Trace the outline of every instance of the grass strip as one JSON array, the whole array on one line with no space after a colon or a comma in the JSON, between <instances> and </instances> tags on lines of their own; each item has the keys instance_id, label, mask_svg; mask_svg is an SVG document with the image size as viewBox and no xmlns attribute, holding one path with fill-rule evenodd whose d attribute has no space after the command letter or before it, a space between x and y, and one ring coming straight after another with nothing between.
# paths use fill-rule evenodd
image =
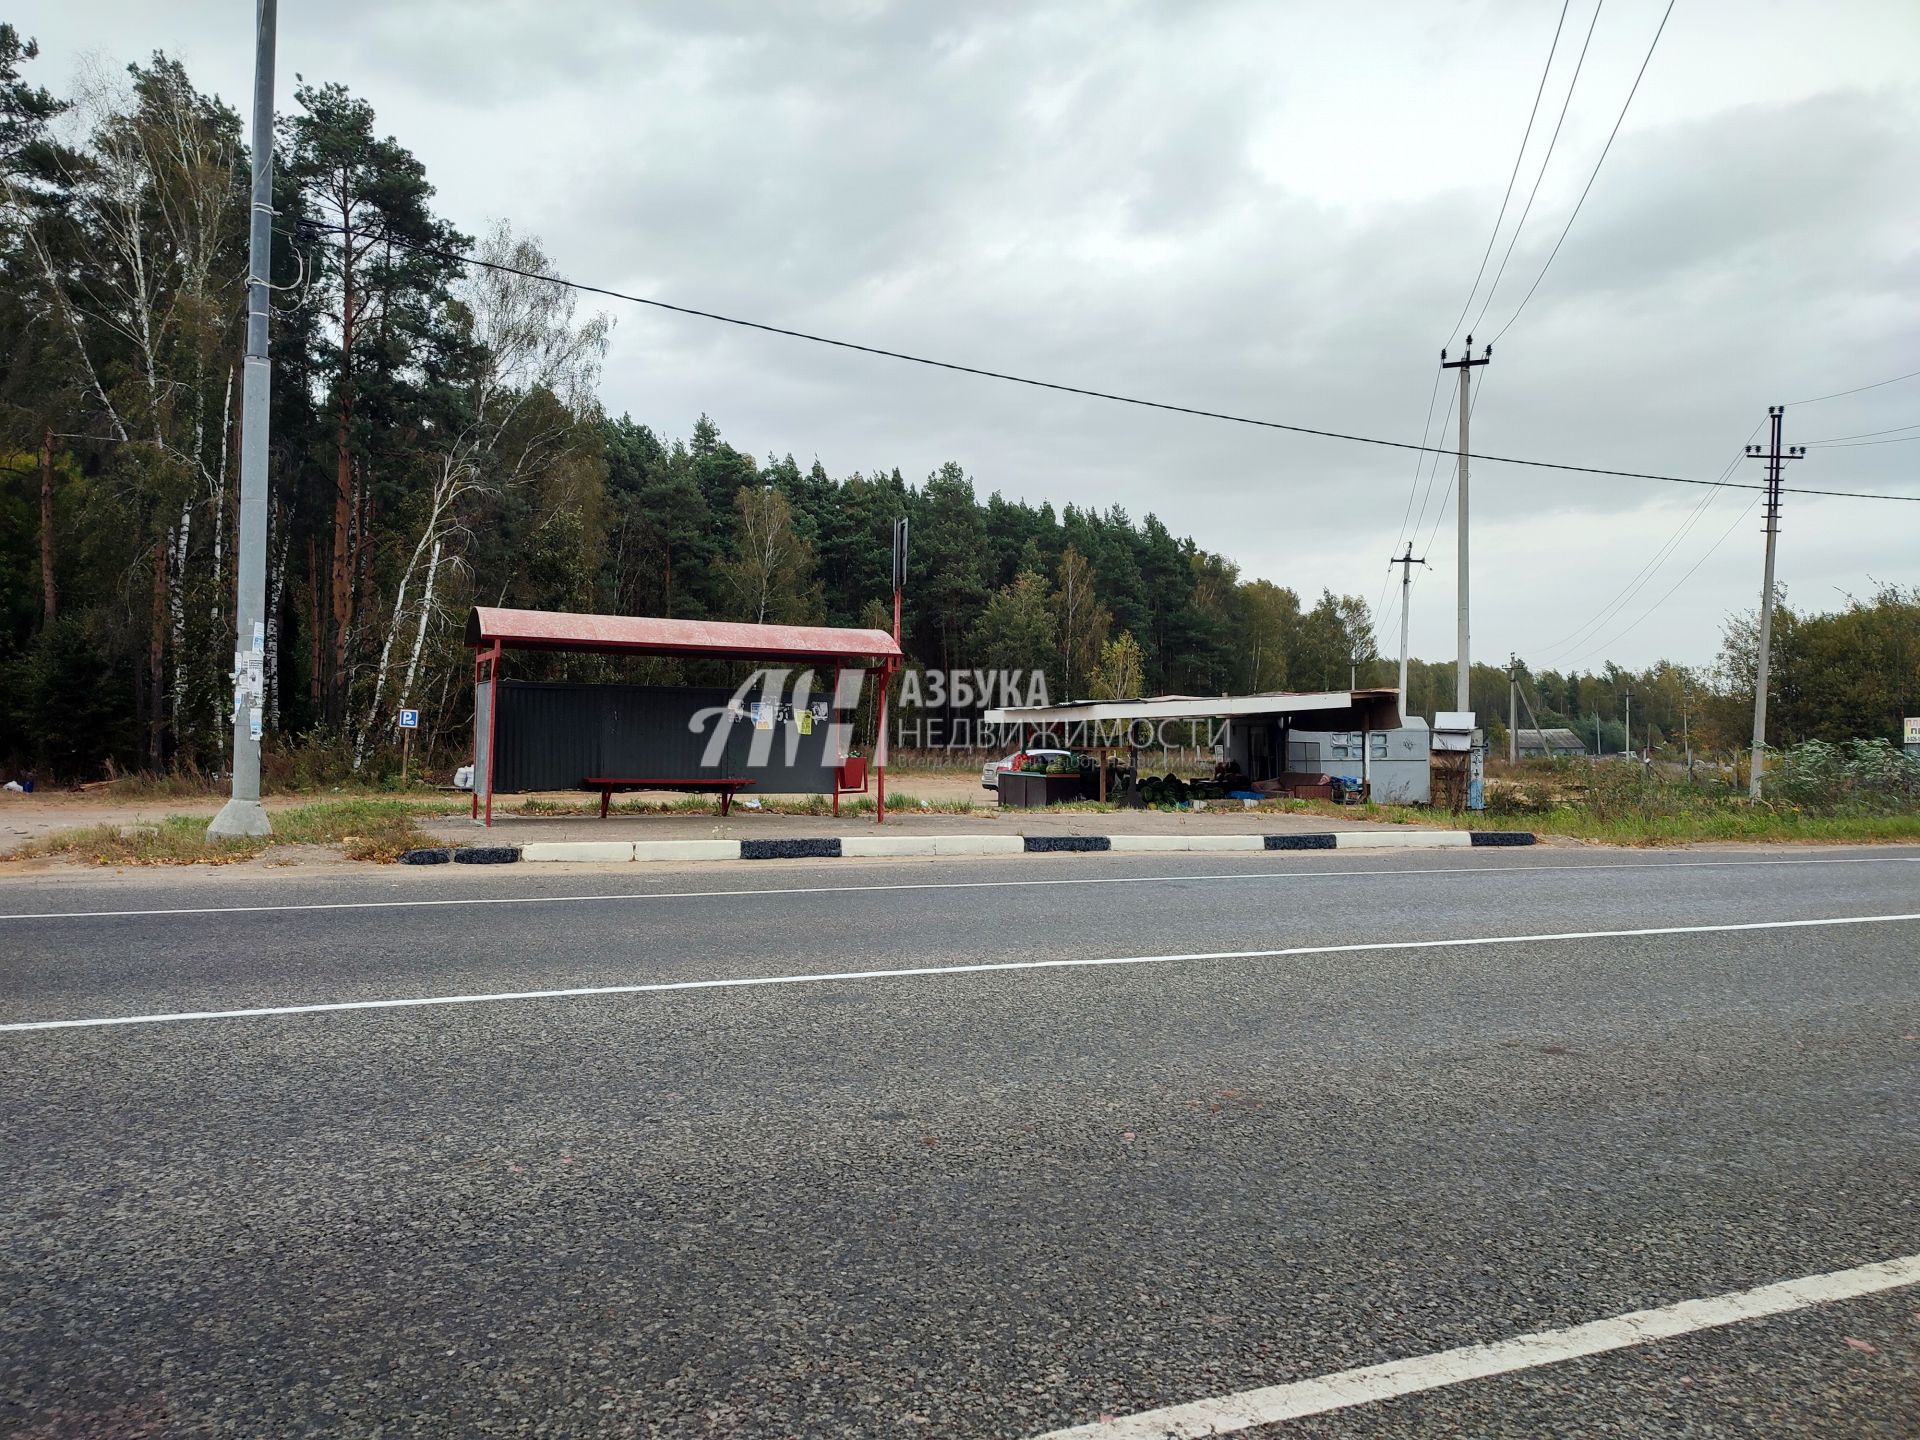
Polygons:
<instances>
[{"instance_id":1,"label":"grass strip","mask_svg":"<svg viewBox=\"0 0 1920 1440\"><path fill-rule=\"evenodd\" d=\"M354 798L318 802L273 813L273 836L240 838L208 836L209 817L177 815L124 825L107 823L53 832L2 858L61 857L98 865L226 864L255 858L277 845L311 845L337 849L348 859L390 862L408 849L432 842L416 823L418 815L439 809L401 801Z\"/></svg>"}]
</instances>

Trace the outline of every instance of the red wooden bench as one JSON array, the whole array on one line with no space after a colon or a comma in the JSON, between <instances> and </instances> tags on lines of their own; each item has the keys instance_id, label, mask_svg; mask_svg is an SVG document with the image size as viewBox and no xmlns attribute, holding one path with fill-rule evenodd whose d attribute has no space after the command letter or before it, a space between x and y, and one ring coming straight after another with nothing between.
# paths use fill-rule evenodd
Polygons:
<instances>
[{"instance_id":1,"label":"red wooden bench","mask_svg":"<svg viewBox=\"0 0 1920 1440\"><path fill-rule=\"evenodd\" d=\"M581 788L601 791L600 819L607 818L612 795L616 792L675 790L696 793L716 793L720 796L722 817L728 815L733 795L739 790L757 784L754 779L730 777L687 779L589 777L582 780Z\"/></svg>"}]
</instances>

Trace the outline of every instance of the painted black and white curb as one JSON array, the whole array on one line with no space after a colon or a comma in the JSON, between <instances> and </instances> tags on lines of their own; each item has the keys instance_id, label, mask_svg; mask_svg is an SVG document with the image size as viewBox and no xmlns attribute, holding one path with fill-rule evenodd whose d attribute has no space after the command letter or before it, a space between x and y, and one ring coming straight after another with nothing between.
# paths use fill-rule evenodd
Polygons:
<instances>
[{"instance_id":1,"label":"painted black and white curb","mask_svg":"<svg viewBox=\"0 0 1920 1440\"><path fill-rule=\"evenodd\" d=\"M596 863L655 861L810 859L873 857L991 856L1045 853L1176 853L1354 849L1426 849L1532 845L1536 838L1531 832L1403 829L1282 834L1188 835L1165 834L1096 836L940 835L860 836L782 839L534 842L519 846L433 848L409 851L400 858L407 864Z\"/></svg>"}]
</instances>

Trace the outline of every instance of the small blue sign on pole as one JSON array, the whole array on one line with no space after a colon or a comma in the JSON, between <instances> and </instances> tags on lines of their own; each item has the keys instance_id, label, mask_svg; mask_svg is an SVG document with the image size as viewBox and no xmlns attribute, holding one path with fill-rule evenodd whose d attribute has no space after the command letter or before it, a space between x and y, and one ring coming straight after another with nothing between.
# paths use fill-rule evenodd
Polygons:
<instances>
[{"instance_id":1,"label":"small blue sign on pole","mask_svg":"<svg viewBox=\"0 0 1920 1440\"><path fill-rule=\"evenodd\" d=\"M419 713L417 709L400 709L398 723L399 728L409 730L419 728Z\"/></svg>"}]
</instances>

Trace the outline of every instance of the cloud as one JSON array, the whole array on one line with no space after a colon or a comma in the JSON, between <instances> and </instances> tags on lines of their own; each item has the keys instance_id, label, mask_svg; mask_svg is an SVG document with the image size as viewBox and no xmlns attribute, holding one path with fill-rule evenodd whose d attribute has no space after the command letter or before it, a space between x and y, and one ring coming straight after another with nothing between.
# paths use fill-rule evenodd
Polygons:
<instances>
[{"instance_id":1,"label":"cloud","mask_svg":"<svg viewBox=\"0 0 1920 1440\"><path fill-rule=\"evenodd\" d=\"M562 271L617 288L975 365L1332 429L1418 440L1440 348L1486 242L1552 30L1547 13L1519 4L1311 11L1236 0L1204 5L914 4L380 5L282 8L281 74L346 82L425 163L451 219L473 233L497 215L538 236ZM1694 0L1678 10L1567 245L1481 379L1476 449L1712 478L1724 472L1765 405L1919 368L1920 90L1910 72L1920 14L1902 0L1832 12L1756 15L1734 0ZM1157 513L1174 529L1298 590L1379 593L1415 473L1414 456L1050 395L632 309L621 312L603 387L606 406L682 434L703 410L743 449L820 458L833 473L897 466L914 478L956 458L988 492ZM1475 464L1476 650L1544 649L1609 604L1702 497L1678 486ZM1660 5L1620 0L1603 13L1546 180L1487 321L1502 324L1544 261L1594 163L1659 19ZM164 45L230 100L246 93L251 40L229 4L118 4L26 14L55 74L73 52L109 34L121 60ZM1781 568L1802 603L1915 572L1920 506L1791 502ZM1615 659L1709 658L1724 614L1757 592L1757 530L1748 524L1710 554L1665 610L1622 636ZM1438 658L1452 652L1450 463L1441 461L1414 544L1434 560L1413 607L1415 648ZM1919 455L1891 446L1819 453L1796 480L1920 493ZM1837 434L1920 420L1920 381L1790 415L1791 434ZM1698 561L1751 496L1719 493L1620 622L1621 627ZM1440 389L1428 439L1452 443L1447 390ZM1552 115L1571 65L1561 56L1541 108Z\"/></svg>"}]
</instances>

